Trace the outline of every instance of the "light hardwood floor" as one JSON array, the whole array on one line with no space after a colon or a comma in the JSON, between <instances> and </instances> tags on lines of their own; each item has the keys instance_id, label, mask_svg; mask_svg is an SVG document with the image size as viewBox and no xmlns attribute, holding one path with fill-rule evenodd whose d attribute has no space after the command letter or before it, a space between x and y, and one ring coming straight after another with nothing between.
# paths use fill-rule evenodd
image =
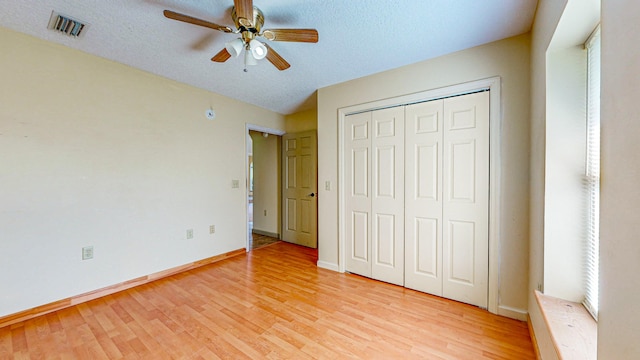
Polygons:
<instances>
[{"instance_id":1,"label":"light hardwood floor","mask_svg":"<svg viewBox=\"0 0 640 360\"><path fill-rule=\"evenodd\" d=\"M316 267L317 254L315 250L279 242L255 251L82 304L0 329L0 359L62 359L66 358L89 359L182 359L263 359L353 358L374 359L535 359L526 323L493 315L481 309L353 275L336 273Z\"/></svg>"}]
</instances>

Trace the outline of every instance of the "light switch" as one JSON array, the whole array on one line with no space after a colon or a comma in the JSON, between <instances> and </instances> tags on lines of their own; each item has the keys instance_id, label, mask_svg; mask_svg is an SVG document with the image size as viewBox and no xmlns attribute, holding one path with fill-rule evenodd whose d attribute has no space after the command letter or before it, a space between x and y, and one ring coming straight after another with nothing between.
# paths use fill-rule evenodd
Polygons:
<instances>
[{"instance_id":1,"label":"light switch","mask_svg":"<svg viewBox=\"0 0 640 360\"><path fill-rule=\"evenodd\" d=\"M239 180L234 179L233 181L232 179L232 188L239 188Z\"/></svg>"},{"instance_id":2,"label":"light switch","mask_svg":"<svg viewBox=\"0 0 640 360\"><path fill-rule=\"evenodd\" d=\"M82 247L82 260L94 259L93 258L93 252L94 254L93 246Z\"/></svg>"}]
</instances>

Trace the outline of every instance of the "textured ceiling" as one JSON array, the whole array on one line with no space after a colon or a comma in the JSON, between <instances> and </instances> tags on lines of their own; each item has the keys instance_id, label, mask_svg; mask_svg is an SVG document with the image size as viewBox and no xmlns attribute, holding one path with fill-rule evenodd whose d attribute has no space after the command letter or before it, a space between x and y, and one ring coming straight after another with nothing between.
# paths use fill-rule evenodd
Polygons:
<instances>
[{"instance_id":1,"label":"textured ceiling","mask_svg":"<svg viewBox=\"0 0 640 360\"><path fill-rule=\"evenodd\" d=\"M288 70L279 71L265 59L245 73L242 58L233 58L224 63L214 63L209 59L224 47L224 43L238 36L164 18L162 11L168 9L234 28L230 15L232 0L0 0L0 26L71 47L159 75L247 102L283 114L287 114L316 107L315 91L320 88L527 32L531 27L538 0L402 0L396 1L362 0L253 0L265 15L265 28L316 28L319 33L319 43L270 42L271 46L292 65ZM76 39L46 29L52 10L83 21L90 25L83 37Z\"/></svg>"}]
</instances>

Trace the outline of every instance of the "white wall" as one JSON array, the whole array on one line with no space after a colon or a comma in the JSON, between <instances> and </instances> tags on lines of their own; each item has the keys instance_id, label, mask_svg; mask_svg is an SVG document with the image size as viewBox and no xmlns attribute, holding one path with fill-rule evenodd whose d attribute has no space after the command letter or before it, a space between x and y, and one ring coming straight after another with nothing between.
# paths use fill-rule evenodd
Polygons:
<instances>
[{"instance_id":1,"label":"white wall","mask_svg":"<svg viewBox=\"0 0 640 360\"><path fill-rule=\"evenodd\" d=\"M638 336L640 329L640 224L638 215L640 211L640 155L640 126L638 106L640 99L640 29L640 3L636 0L602 0L602 12L601 133L602 142L601 159L600 285L600 304L598 328L598 359L640 359L640 343Z\"/></svg>"},{"instance_id":2,"label":"white wall","mask_svg":"<svg viewBox=\"0 0 640 360\"><path fill-rule=\"evenodd\" d=\"M584 265L584 249L586 221L586 198L583 183L585 171L586 145L586 112L587 54L583 46L572 46L568 48L549 52L547 56L547 65L545 175L544 250L544 294L580 303L584 298L585 290L583 273Z\"/></svg>"},{"instance_id":3,"label":"white wall","mask_svg":"<svg viewBox=\"0 0 640 360\"><path fill-rule=\"evenodd\" d=\"M169 268L245 247L246 241L245 139L247 122L277 129L284 129L284 119L281 115L57 45L6 30L0 29L0 196L0 316L9 314ZM81 261L81 247L94 245L95 259ZM206 120L204 113L212 105L218 116L214 121ZM186 229L194 229L194 239L186 239ZM232 188L232 179L240 180L240 188ZM216 225L215 236L208 233L210 224Z\"/></svg>"},{"instance_id":4,"label":"white wall","mask_svg":"<svg viewBox=\"0 0 640 360\"><path fill-rule=\"evenodd\" d=\"M250 131L253 145L253 169L254 179L253 202L253 226L254 232L277 237L280 233L280 200L281 196L280 175L280 137L275 135L271 135L265 138L262 132Z\"/></svg>"},{"instance_id":5,"label":"white wall","mask_svg":"<svg viewBox=\"0 0 640 360\"><path fill-rule=\"evenodd\" d=\"M499 221L501 236L500 242L499 303L502 308L525 312L527 308L528 238L529 118L529 36L526 34L445 56L325 88L318 90L318 104L319 182L331 181L331 191L320 188L319 201L319 262L338 267L338 141L337 114L339 108L418 92L500 75L502 82L502 117L501 142L502 170L501 185L504 196L501 205L502 217Z\"/></svg>"}]
</instances>

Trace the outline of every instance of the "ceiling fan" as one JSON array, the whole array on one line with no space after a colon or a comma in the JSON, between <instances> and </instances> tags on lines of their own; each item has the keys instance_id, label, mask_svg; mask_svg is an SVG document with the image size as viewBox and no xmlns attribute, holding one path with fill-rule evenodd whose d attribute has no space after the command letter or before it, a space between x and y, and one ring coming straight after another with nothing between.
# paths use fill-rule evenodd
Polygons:
<instances>
[{"instance_id":1,"label":"ceiling fan","mask_svg":"<svg viewBox=\"0 0 640 360\"><path fill-rule=\"evenodd\" d=\"M209 28L227 33L240 34L240 37L226 43L225 48L212 57L211 61L223 63L233 56L238 57L244 48L245 73L247 65L255 65L256 61L266 57L276 68L282 71L290 67L288 62L267 44L260 41L256 37L263 37L268 40L273 41L305 42L312 43L318 43L318 32L314 29L262 29L264 22L264 16L261 10L253 6L253 0L234 0L234 6L231 14L236 30L226 26L217 24L168 10L164 10L164 16L171 19Z\"/></svg>"}]
</instances>

